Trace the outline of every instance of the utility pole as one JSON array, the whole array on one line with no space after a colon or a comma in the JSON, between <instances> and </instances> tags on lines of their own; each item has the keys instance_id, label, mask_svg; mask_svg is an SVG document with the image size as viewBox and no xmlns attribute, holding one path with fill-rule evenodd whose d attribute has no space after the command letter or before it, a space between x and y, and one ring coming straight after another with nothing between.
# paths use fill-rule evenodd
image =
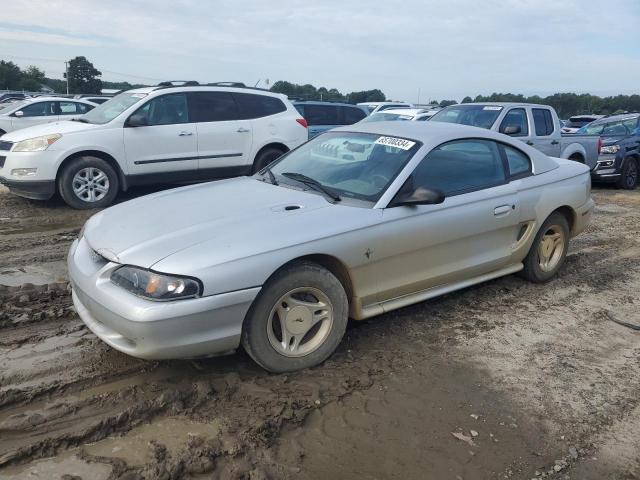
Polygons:
<instances>
[{"instance_id":1,"label":"utility pole","mask_svg":"<svg viewBox=\"0 0 640 480\"><path fill-rule=\"evenodd\" d=\"M68 96L69 94L69 74L68 70L69 62L65 61L65 66L66 88L66 92Z\"/></svg>"}]
</instances>

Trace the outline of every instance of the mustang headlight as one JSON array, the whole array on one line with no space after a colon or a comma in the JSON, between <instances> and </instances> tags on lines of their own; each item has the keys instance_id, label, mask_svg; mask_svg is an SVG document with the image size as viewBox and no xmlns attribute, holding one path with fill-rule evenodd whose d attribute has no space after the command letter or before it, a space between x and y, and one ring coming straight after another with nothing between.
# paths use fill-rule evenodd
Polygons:
<instances>
[{"instance_id":1,"label":"mustang headlight","mask_svg":"<svg viewBox=\"0 0 640 480\"><path fill-rule=\"evenodd\" d=\"M60 134L51 134L24 140L19 142L18 142L13 146L12 151L15 152L29 152L44 151L51 145L63 136Z\"/></svg>"},{"instance_id":2,"label":"mustang headlight","mask_svg":"<svg viewBox=\"0 0 640 480\"><path fill-rule=\"evenodd\" d=\"M617 153L620 149L620 145L612 145L608 146L602 146L600 152L602 154L613 154Z\"/></svg>"},{"instance_id":3,"label":"mustang headlight","mask_svg":"<svg viewBox=\"0 0 640 480\"><path fill-rule=\"evenodd\" d=\"M138 296L157 301L167 301L181 299L192 298L200 295L202 291L201 284L199 281L193 278L163 274L140 268L131 266L122 266L112 273L110 278L113 283Z\"/></svg>"}]
</instances>

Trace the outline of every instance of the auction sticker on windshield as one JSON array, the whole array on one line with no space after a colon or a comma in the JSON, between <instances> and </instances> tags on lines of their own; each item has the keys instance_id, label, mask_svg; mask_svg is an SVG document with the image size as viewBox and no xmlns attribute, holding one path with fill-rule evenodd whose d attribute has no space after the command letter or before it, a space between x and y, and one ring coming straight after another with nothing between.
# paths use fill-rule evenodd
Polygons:
<instances>
[{"instance_id":1,"label":"auction sticker on windshield","mask_svg":"<svg viewBox=\"0 0 640 480\"><path fill-rule=\"evenodd\" d=\"M378 138L375 142L375 144L389 146L399 148L403 150L409 150L417 143L412 141L395 137L391 137L383 136Z\"/></svg>"}]
</instances>

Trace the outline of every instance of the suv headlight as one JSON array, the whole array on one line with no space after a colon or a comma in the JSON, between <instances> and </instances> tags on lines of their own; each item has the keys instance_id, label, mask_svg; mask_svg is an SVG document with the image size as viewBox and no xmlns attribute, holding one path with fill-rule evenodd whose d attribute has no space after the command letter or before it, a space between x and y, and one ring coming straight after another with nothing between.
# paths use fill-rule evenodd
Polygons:
<instances>
[{"instance_id":1,"label":"suv headlight","mask_svg":"<svg viewBox=\"0 0 640 480\"><path fill-rule=\"evenodd\" d=\"M60 134L51 134L24 140L16 143L12 149L13 152L29 152L44 151L51 145L63 136Z\"/></svg>"},{"instance_id":2,"label":"suv headlight","mask_svg":"<svg viewBox=\"0 0 640 480\"><path fill-rule=\"evenodd\" d=\"M136 295L150 300L163 301L191 298L201 295L202 291L201 283L196 279L188 277L170 275L158 273L142 268L130 266L122 266L114 271L111 275L111 282Z\"/></svg>"},{"instance_id":3,"label":"suv headlight","mask_svg":"<svg viewBox=\"0 0 640 480\"><path fill-rule=\"evenodd\" d=\"M613 154L617 153L620 149L620 145L612 145L608 146L602 146L600 152L602 154Z\"/></svg>"}]
</instances>

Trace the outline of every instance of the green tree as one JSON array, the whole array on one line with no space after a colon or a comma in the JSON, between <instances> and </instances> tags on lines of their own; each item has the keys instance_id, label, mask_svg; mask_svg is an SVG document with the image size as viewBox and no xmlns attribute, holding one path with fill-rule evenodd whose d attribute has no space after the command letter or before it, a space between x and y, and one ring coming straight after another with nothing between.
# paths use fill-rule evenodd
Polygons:
<instances>
[{"instance_id":1,"label":"green tree","mask_svg":"<svg viewBox=\"0 0 640 480\"><path fill-rule=\"evenodd\" d=\"M69 87L69 93L92 94L99 94L102 88L102 80L99 78L102 74L84 56L79 56L69 61L68 72L65 77L68 75Z\"/></svg>"},{"instance_id":2,"label":"green tree","mask_svg":"<svg viewBox=\"0 0 640 480\"><path fill-rule=\"evenodd\" d=\"M443 101L439 102L439 106L444 108L445 107L452 105L456 105L458 103L454 100L441 100Z\"/></svg>"},{"instance_id":3,"label":"green tree","mask_svg":"<svg viewBox=\"0 0 640 480\"><path fill-rule=\"evenodd\" d=\"M35 66L29 66L22 74L21 88L25 90L32 91L41 91L42 86L45 82L45 72L39 69Z\"/></svg>"},{"instance_id":4,"label":"green tree","mask_svg":"<svg viewBox=\"0 0 640 480\"><path fill-rule=\"evenodd\" d=\"M6 62L0 60L0 89L11 90L17 90L21 89L22 73L20 69L17 65L12 62Z\"/></svg>"},{"instance_id":5,"label":"green tree","mask_svg":"<svg viewBox=\"0 0 640 480\"><path fill-rule=\"evenodd\" d=\"M473 99L471 97L467 96L465 97L464 97L461 103L472 103L473 101Z\"/></svg>"}]
</instances>

